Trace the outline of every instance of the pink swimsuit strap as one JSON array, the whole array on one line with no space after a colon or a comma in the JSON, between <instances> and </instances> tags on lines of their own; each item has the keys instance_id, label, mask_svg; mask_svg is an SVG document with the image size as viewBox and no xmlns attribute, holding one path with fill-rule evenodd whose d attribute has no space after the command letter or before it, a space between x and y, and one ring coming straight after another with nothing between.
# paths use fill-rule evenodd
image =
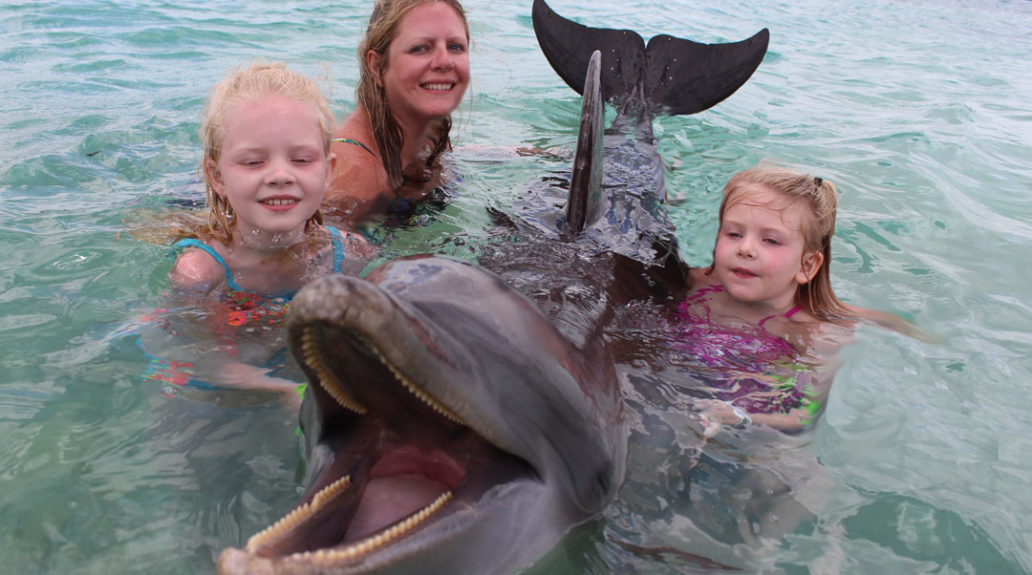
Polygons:
<instances>
[{"instance_id":1,"label":"pink swimsuit strap","mask_svg":"<svg viewBox=\"0 0 1032 575\"><path fill-rule=\"evenodd\" d=\"M799 306L794 306L782 315L785 319L790 318L798 312L800 311ZM762 328L765 322L774 317L777 317L777 314L768 316L760 320L757 325Z\"/></svg>"}]
</instances>

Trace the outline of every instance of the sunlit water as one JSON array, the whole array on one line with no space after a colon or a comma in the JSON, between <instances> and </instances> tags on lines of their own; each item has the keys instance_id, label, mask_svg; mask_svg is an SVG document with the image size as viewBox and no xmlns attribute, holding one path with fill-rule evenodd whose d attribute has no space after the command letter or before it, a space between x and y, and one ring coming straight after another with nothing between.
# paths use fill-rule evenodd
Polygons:
<instances>
[{"instance_id":1,"label":"sunlit water","mask_svg":"<svg viewBox=\"0 0 1032 575\"><path fill-rule=\"evenodd\" d=\"M876 329L863 329L835 383L827 410L808 447L784 448L777 473L821 471L812 495L821 500L818 516L748 550L705 540L706 508L676 495L695 472L703 489L719 484L719 457L676 468L693 451L688 414L662 413L664 425L630 459L633 492L623 494L602 520L578 530L541 566L541 572L723 572L706 560L747 565L746 570L791 573L1032 573L1032 438L1032 304L1028 251L1032 244L1032 79L1032 3L1026 1L794 2L697 1L597 2L554 0L556 10L589 25L632 28L647 36L665 32L705 42L741 40L763 27L771 28L771 49L756 75L735 96L701 115L656 120L679 235L690 263L708 264L721 185L732 173L763 159L811 171L839 184L841 201L832 267L835 289L849 303L898 313L940 337L930 345ZM210 573L219 549L238 544L291 507L300 484L295 415L276 403L244 408L163 396L160 386L140 379L148 360L130 333L140 315L161 303L169 249L130 234L171 206L203 197L197 173L199 114L208 90L229 68L254 58L283 59L305 73L326 77L339 115L354 104L355 50L370 2L96 2L3 2L0 15L0 343L0 573ZM469 1L474 85L457 119L455 168L461 177L458 198L435 225L399 234L391 248L399 252L436 251L446 236L476 242L487 219L485 204L505 208L528 183L563 164L549 157L501 158L490 149L517 145L570 148L580 99L550 70L533 39L529 2ZM661 404L672 392L657 383L656 398L634 396L635 405ZM651 411L643 408L635 426L648 431Z\"/></svg>"}]
</instances>

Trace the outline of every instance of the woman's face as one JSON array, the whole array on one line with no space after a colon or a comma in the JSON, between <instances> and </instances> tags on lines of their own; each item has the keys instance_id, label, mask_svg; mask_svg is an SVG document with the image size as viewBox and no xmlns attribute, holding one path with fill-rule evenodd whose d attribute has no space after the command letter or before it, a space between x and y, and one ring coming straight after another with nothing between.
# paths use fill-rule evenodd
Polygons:
<instances>
[{"instance_id":1,"label":"woman's face","mask_svg":"<svg viewBox=\"0 0 1032 575\"><path fill-rule=\"evenodd\" d=\"M372 50L367 53L367 62L379 84L383 86L392 111L399 123L419 129L431 122L449 115L461 102L469 81L468 41L464 24L458 13L444 2L429 1L412 8L399 22L396 35L387 50L385 59Z\"/></svg>"}]
</instances>

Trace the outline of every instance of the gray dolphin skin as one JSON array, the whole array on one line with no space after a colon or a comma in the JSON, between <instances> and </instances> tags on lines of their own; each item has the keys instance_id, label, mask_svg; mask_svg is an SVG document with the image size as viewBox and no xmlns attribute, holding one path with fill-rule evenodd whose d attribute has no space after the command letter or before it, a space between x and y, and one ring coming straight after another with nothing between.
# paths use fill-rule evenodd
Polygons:
<instances>
[{"instance_id":1,"label":"gray dolphin skin","mask_svg":"<svg viewBox=\"0 0 1032 575\"><path fill-rule=\"evenodd\" d=\"M598 513L614 494L623 475L622 405L614 376L602 372L605 365L572 353L565 341L530 302L490 272L472 264L440 256L410 256L378 267L365 280L337 274L305 287L292 302L288 324L290 346L310 381L302 411L308 461L307 490L298 507L280 523L251 538L245 549L224 551L219 563L219 573L507 573L534 560L552 546L570 526Z\"/></svg>"},{"instance_id":2,"label":"gray dolphin skin","mask_svg":"<svg viewBox=\"0 0 1032 575\"><path fill-rule=\"evenodd\" d=\"M661 167L651 136L651 115L660 112L690 113L732 94L758 65L766 49L765 35L735 59L702 60L703 72L684 62L699 45L672 38L661 51L694 71L691 82L717 82L722 88L692 86L700 101L689 105L657 88L656 60L651 49L621 54L619 68L635 80L619 83L606 75L615 50L645 44L634 32L635 42L612 43L608 31L585 28L559 17L540 0L534 3L534 22L541 46L557 71L579 67L583 83L572 86L584 95L579 143L570 179L537 190L499 221L505 240L484 248L475 264L439 255L416 255L389 261L362 278L334 275L309 284L292 300L287 323L289 348L310 381L300 413L307 466L304 492L295 508L276 524L250 538L242 549L225 549L216 567L219 574L510 573L535 563L574 527L600 515L624 481L627 440L624 410L614 359L622 353L602 334L616 307L631 300L665 296L685 289L685 276L663 200ZM621 106L620 129L603 134L604 98ZM562 194L566 208L559 209L546 196Z\"/></svg>"}]
</instances>

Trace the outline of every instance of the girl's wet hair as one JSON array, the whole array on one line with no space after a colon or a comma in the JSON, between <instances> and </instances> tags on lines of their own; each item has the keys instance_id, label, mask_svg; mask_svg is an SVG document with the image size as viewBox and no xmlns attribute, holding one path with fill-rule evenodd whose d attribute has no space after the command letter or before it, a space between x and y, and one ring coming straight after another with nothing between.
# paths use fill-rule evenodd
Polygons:
<instances>
[{"instance_id":1,"label":"girl's wet hair","mask_svg":"<svg viewBox=\"0 0 1032 575\"><path fill-rule=\"evenodd\" d=\"M823 253L823 262L811 281L796 288L795 304L810 311L814 316L825 320L835 317L847 317L853 315L845 305L835 296L830 280L831 242L834 235L837 211L837 190L833 183L825 179L778 167L757 166L737 173L731 177L725 186L718 219L723 223L725 214L730 207L742 201L746 200L753 186L763 186L786 199L786 206L799 203L806 208L802 224L804 240L804 257L809 253Z\"/></svg>"},{"instance_id":2,"label":"girl's wet hair","mask_svg":"<svg viewBox=\"0 0 1032 575\"><path fill-rule=\"evenodd\" d=\"M400 155L404 144L402 130L395 120L383 87L369 66L366 56L370 49L379 54L381 71L388 66L388 48L395 39L401 20L412 9L425 3L440 2L454 9L463 24L467 41L469 41L469 28L464 9L458 0L377 0L370 18L365 37L359 45L358 54L360 69L360 80L356 89L358 102L368 115L379 152L388 175L388 180L392 186L399 186L404 178ZM426 160L426 167L431 167L437 162L441 153L450 147L449 133L452 124L450 115L441 120L436 129L434 146Z\"/></svg>"},{"instance_id":3,"label":"girl's wet hair","mask_svg":"<svg viewBox=\"0 0 1032 575\"><path fill-rule=\"evenodd\" d=\"M232 238L231 227L234 214L228 201L214 192L205 166L217 165L220 158L220 145L225 133L225 122L228 111L241 103L273 95L287 97L310 105L316 113L324 147L324 153L328 153L331 141L334 119L328 103L316 81L302 74L290 70L281 62L254 62L247 66L235 69L215 85L203 114L200 135L204 150L200 168L205 177L207 202L209 209L207 225L201 233L227 243ZM321 212L317 211L305 225L321 224L323 220Z\"/></svg>"}]
</instances>

